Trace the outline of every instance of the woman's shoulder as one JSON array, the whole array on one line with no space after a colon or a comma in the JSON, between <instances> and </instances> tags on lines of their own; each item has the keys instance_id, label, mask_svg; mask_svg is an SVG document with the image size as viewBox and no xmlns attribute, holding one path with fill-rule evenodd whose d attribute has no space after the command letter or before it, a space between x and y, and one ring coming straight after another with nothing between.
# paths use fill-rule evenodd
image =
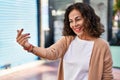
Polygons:
<instances>
[{"instance_id":1,"label":"woman's shoulder","mask_svg":"<svg viewBox=\"0 0 120 80\"><path fill-rule=\"evenodd\" d=\"M62 36L62 39L65 39L67 41L71 41L76 38L74 37L76 36Z\"/></svg>"},{"instance_id":2,"label":"woman's shoulder","mask_svg":"<svg viewBox=\"0 0 120 80\"><path fill-rule=\"evenodd\" d=\"M62 42L67 44L68 46L75 38L75 36L61 36L63 37L59 40L62 40Z\"/></svg>"},{"instance_id":3,"label":"woman's shoulder","mask_svg":"<svg viewBox=\"0 0 120 80\"><path fill-rule=\"evenodd\" d=\"M109 46L109 43L107 42L108 41L102 38L98 38L95 40L95 44L102 47L105 46Z\"/></svg>"}]
</instances>

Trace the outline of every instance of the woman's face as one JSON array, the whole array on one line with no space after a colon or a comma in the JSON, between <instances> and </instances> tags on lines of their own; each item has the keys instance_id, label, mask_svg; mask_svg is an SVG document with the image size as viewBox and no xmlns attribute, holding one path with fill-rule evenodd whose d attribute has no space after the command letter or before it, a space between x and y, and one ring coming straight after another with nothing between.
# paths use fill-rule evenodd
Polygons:
<instances>
[{"instance_id":1,"label":"woman's face","mask_svg":"<svg viewBox=\"0 0 120 80\"><path fill-rule=\"evenodd\" d=\"M71 11L68 17L69 17L69 21L71 29L73 30L76 35L81 36L79 35L83 34L84 25L83 27L83 25L84 19L81 14L78 10L75 9Z\"/></svg>"}]
</instances>

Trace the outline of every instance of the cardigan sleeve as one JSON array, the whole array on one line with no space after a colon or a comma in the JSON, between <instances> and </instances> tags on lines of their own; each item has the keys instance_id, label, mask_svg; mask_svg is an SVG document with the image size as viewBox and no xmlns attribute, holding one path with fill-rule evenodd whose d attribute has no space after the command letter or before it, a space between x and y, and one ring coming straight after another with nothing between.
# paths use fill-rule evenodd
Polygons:
<instances>
[{"instance_id":1,"label":"cardigan sleeve","mask_svg":"<svg viewBox=\"0 0 120 80\"><path fill-rule=\"evenodd\" d=\"M112 63L112 58L109 46L107 43L106 47L106 51L104 56L104 60L103 71L103 78L102 76L103 79L101 80L113 80L112 70L112 66L113 62Z\"/></svg>"},{"instance_id":2,"label":"cardigan sleeve","mask_svg":"<svg viewBox=\"0 0 120 80\"><path fill-rule=\"evenodd\" d=\"M53 60L60 58L64 55L68 47L68 46L70 43L72 39L72 37L70 36L63 36L62 38L55 43L49 47L47 48L37 47L33 49L34 54L41 57L46 59Z\"/></svg>"}]
</instances>

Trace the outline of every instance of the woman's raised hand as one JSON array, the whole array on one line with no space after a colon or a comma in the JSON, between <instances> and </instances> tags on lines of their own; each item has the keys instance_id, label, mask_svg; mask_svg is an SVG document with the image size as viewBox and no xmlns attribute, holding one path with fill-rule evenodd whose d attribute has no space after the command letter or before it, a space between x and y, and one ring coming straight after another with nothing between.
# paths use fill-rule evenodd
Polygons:
<instances>
[{"instance_id":1,"label":"woman's raised hand","mask_svg":"<svg viewBox=\"0 0 120 80\"><path fill-rule=\"evenodd\" d=\"M22 28L21 30L17 30L17 35L16 40L18 44L19 44L24 48L28 48L30 46L30 42L29 44L28 40L30 37L30 33L28 33L22 34L23 30Z\"/></svg>"}]
</instances>

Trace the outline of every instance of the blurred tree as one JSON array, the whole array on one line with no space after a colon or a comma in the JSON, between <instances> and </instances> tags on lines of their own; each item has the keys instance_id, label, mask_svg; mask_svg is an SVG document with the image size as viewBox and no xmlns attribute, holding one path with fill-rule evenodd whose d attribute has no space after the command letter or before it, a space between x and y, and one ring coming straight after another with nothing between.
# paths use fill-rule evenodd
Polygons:
<instances>
[{"instance_id":1,"label":"blurred tree","mask_svg":"<svg viewBox=\"0 0 120 80\"><path fill-rule=\"evenodd\" d=\"M120 29L120 0L115 0L115 4L113 6L113 16L117 16L118 18L118 26Z\"/></svg>"},{"instance_id":2,"label":"blurred tree","mask_svg":"<svg viewBox=\"0 0 120 80\"><path fill-rule=\"evenodd\" d=\"M120 0L115 0L115 2L113 6L113 15L115 15L116 14L119 9L120 11Z\"/></svg>"},{"instance_id":3,"label":"blurred tree","mask_svg":"<svg viewBox=\"0 0 120 80\"><path fill-rule=\"evenodd\" d=\"M116 45L120 45L120 0L114 0L115 4L114 2L113 9L113 17L116 17L117 22L118 26L118 33L117 31L116 36L117 40Z\"/></svg>"}]
</instances>

